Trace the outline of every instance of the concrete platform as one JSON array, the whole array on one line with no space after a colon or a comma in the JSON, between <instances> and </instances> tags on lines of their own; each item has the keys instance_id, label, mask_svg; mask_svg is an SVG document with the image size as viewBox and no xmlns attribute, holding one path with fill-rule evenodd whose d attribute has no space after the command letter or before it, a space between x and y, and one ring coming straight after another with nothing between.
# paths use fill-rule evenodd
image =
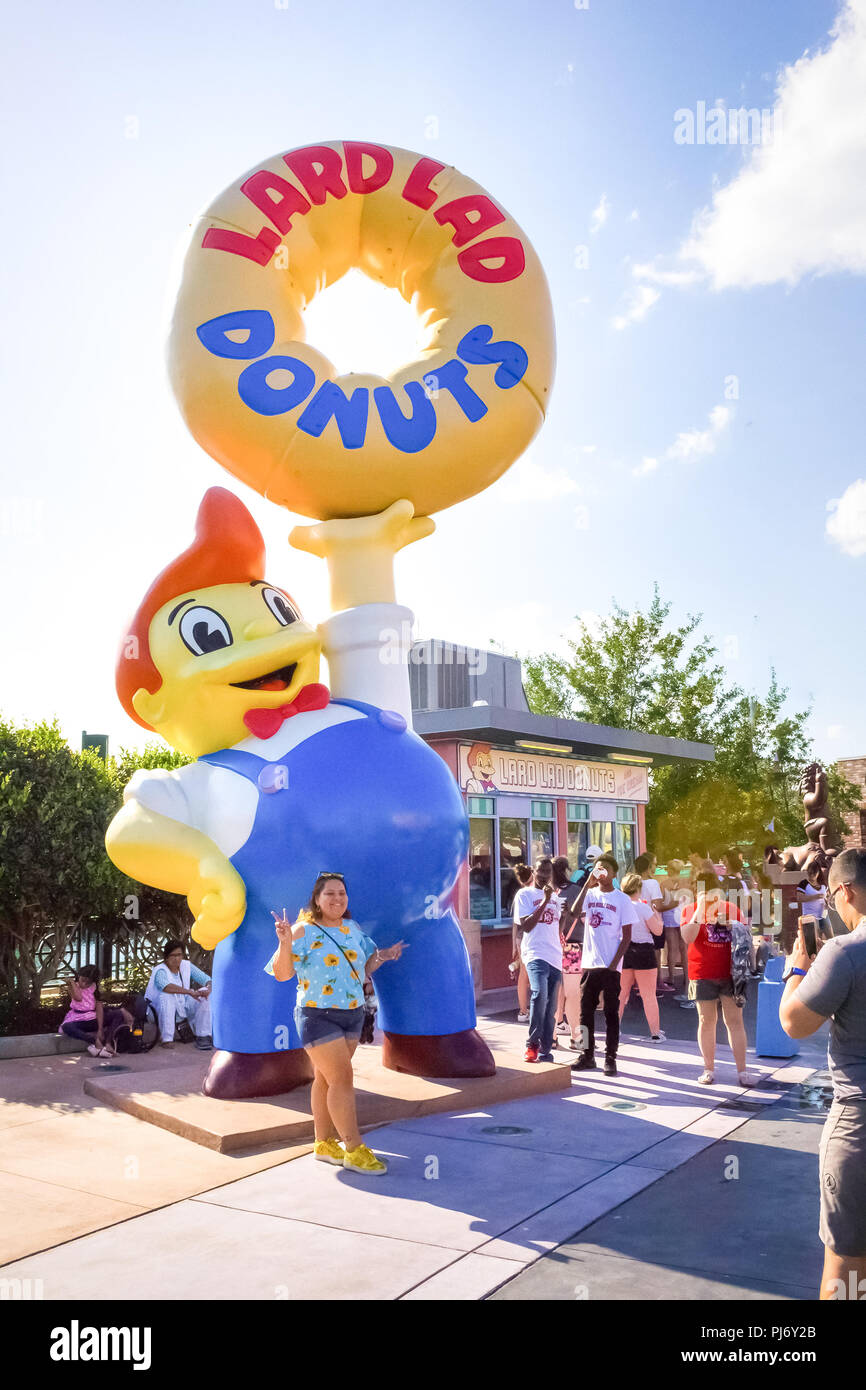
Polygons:
<instances>
[{"instance_id":1,"label":"concrete platform","mask_svg":"<svg viewBox=\"0 0 866 1390\"><path fill-rule=\"evenodd\" d=\"M303 1144L312 1142L313 1132L309 1085L286 1095L259 1100L221 1101L200 1094L200 1089L211 1055L192 1052L181 1064L159 1073L111 1073L104 1070L91 1072L84 1083L85 1093L99 1101L217 1152L234 1153L270 1144ZM377 1046L360 1047L353 1058L359 1123L361 1130L435 1113L482 1109L494 1104L568 1090L572 1078L567 1065L525 1063L511 1036L505 1045L493 1029L484 1033L496 1059L496 1076L486 1078L431 1080L386 1070L381 1064L381 1049ZM573 1060L573 1054L562 1054L562 1062Z\"/></svg>"}]
</instances>

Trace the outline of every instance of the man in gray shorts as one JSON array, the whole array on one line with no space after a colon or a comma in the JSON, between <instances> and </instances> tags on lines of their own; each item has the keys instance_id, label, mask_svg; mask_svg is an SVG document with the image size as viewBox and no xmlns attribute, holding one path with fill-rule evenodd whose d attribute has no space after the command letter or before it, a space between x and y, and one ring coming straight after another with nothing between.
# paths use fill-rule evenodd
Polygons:
<instances>
[{"instance_id":1,"label":"man in gray shorts","mask_svg":"<svg viewBox=\"0 0 866 1390\"><path fill-rule=\"evenodd\" d=\"M858 1299L860 1280L866 1277L866 850L852 849L842 852L833 862L829 876L829 900L848 929L848 935L835 937L821 945L817 957L809 959L800 930L785 972L786 986L780 1006L780 1023L792 1038L810 1037L829 1017L831 1021L828 1055L835 1096L825 1123L820 1147L821 1237L826 1249L820 1299Z\"/></svg>"}]
</instances>

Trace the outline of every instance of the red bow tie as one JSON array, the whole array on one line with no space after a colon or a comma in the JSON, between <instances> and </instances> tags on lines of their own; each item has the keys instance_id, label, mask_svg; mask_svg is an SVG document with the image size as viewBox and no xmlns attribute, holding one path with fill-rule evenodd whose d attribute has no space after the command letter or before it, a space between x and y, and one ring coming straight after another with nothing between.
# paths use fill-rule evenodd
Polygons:
<instances>
[{"instance_id":1,"label":"red bow tie","mask_svg":"<svg viewBox=\"0 0 866 1390\"><path fill-rule=\"evenodd\" d=\"M330 700L330 692L324 684L314 683L304 687L291 703L272 709L257 708L246 711L242 721L254 736L261 739L270 738L280 729L284 720L299 713L326 707Z\"/></svg>"}]
</instances>

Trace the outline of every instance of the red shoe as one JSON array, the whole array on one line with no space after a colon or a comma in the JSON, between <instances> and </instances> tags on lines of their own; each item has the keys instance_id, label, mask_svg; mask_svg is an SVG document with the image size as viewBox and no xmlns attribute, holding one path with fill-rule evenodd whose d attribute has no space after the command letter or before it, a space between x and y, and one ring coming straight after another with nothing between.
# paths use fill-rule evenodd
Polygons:
<instances>
[{"instance_id":1,"label":"red shoe","mask_svg":"<svg viewBox=\"0 0 866 1390\"><path fill-rule=\"evenodd\" d=\"M525 1052L524 1061L534 1063L538 1061L539 1052L537 1048L528 1046Z\"/></svg>"}]
</instances>

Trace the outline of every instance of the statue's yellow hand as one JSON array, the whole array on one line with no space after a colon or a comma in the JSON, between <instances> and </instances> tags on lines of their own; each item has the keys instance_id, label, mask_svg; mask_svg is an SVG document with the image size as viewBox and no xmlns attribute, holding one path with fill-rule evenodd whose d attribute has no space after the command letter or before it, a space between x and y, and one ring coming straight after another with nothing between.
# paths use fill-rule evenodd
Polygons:
<instances>
[{"instance_id":1,"label":"statue's yellow hand","mask_svg":"<svg viewBox=\"0 0 866 1390\"><path fill-rule=\"evenodd\" d=\"M214 855L200 861L198 882L186 898L196 919L191 933L193 939L206 950L213 950L218 943L233 933L240 926L246 911L245 883L226 857Z\"/></svg>"},{"instance_id":2,"label":"statue's yellow hand","mask_svg":"<svg viewBox=\"0 0 866 1390\"><path fill-rule=\"evenodd\" d=\"M412 501L402 498L378 514L363 517L334 519L292 529L289 540L292 546L327 560L330 574L332 612L364 604L394 601L393 557L402 548L433 533L436 523L429 517L415 517Z\"/></svg>"},{"instance_id":3,"label":"statue's yellow hand","mask_svg":"<svg viewBox=\"0 0 866 1390\"><path fill-rule=\"evenodd\" d=\"M415 517L413 504L408 499L400 499L378 514L355 518L343 518L319 522L311 526L296 526L289 537L292 546L326 559L338 552L352 550L382 549L393 555L408 544L432 534L436 523L429 517Z\"/></svg>"}]
</instances>

